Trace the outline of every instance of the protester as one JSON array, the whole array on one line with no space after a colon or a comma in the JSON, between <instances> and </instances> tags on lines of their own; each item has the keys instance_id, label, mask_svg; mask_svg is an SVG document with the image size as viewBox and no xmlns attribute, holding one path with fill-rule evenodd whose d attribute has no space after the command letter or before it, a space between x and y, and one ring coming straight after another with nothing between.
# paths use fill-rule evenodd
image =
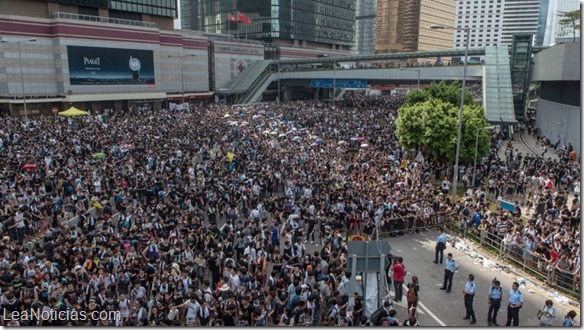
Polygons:
<instances>
[{"instance_id":1,"label":"protester","mask_svg":"<svg viewBox=\"0 0 584 330\"><path fill-rule=\"evenodd\" d=\"M553 323L556 316L556 310L554 306L553 305L553 301L548 299L538 312L538 318L540 321L540 326L553 326Z\"/></svg>"},{"instance_id":2,"label":"protester","mask_svg":"<svg viewBox=\"0 0 584 330\"><path fill-rule=\"evenodd\" d=\"M1 241L0 246L0 285L3 310L23 310L34 305L66 311L120 311L121 317L105 323L109 326L153 325L259 326L264 325L333 325L366 324L352 317L359 309L355 299L339 290L346 277L347 250L346 241L349 234L382 235L402 235L427 226L438 226L453 212L464 214L465 204L486 202L480 188L469 199L453 204L446 194L440 194L442 178L448 177L451 165L431 160L414 160L415 155L400 146L394 131L397 110L406 99L402 96L367 96L357 94L336 103L335 108L321 102L298 102L241 106L208 105L193 106L187 111L152 110L147 108L118 111L108 110L77 118L35 117L25 124L21 118L0 117L0 194ZM561 165L533 158L524 165L525 179L535 174L547 177L561 176L553 189L535 197L536 228L544 228L538 235L551 240L547 249L570 255L565 258L569 271L576 268L578 226L566 227L579 212L579 205L566 206L565 189L579 186L579 172L567 163ZM494 156L479 166L477 188L482 187L493 177L496 192L506 191L501 184L520 169L505 167ZM507 221L504 232L514 230L515 216L500 212L489 216L487 221ZM43 325L98 325L95 320L75 321L43 321ZM546 187L539 179L528 181L531 186ZM567 188L561 187L562 173L568 176ZM552 225L552 219L562 219L563 225Z\"/></svg>"},{"instance_id":3,"label":"protester","mask_svg":"<svg viewBox=\"0 0 584 330\"><path fill-rule=\"evenodd\" d=\"M575 322L574 320L577 314L576 312L572 310L571 312L570 310L564 318L562 324L563 327L568 327L575 326Z\"/></svg>"}]
</instances>

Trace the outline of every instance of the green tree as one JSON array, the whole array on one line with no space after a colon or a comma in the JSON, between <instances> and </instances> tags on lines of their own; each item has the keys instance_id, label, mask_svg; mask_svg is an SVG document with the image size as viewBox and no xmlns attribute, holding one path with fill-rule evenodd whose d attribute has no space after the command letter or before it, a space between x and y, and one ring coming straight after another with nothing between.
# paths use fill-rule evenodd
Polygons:
<instances>
[{"instance_id":1,"label":"green tree","mask_svg":"<svg viewBox=\"0 0 584 330\"><path fill-rule=\"evenodd\" d=\"M436 98L456 106L459 106L460 98L460 85L456 82L449 84L444 81L440 81L439 83L432 83L425 88L412 91L408 94L405 105L412 105L421 102L423 102L431 98ZM464 105L474 105L478 103L474 101L472 93L465 88Z\"/></svg>"},{"instance_id":2,"label":"green tree","mask_svg":"<svg viewBox=\"0 0 584 330\"><path fill-rule=\"evenodd\" d=\"M559 13L560 19L558 22L560 26L562 31L568 29L572 32L573 42L575 42L576 36L576 31L580 29L580 9L574 11L564 12Z\"/></svg>"},{"instance_id":3,"label":"green tree","mask_svg":"<svg viewBox=\"0 0 584 330\"><path fill-rule=\"evenodd\" d=\"M414 148L423 152L425 158L452 163L455 159L459 105L451 103L454 99L450 96L457 92L450 89L452 85L442 84L447 89L443 91L435 90L424 93L427 96L434 95L446 98L446 100L431 96L424 101L420 91L412 91L410 101L399 109L396 121L396 134L401 144L407 148ZM473 164L475 152L475 142L477 131L479 136L479 143L477 151L478 159L486 155L489 151L490 142L489 133L484 130L487 125L482 106L465 96L466 103L463 108L463 122L461 138L461 150L459 159L461 164ZM423 100L415 103L412 100ZM458 88L458 94L460 94L460 88Z\"/></svg>"}]
</instances>

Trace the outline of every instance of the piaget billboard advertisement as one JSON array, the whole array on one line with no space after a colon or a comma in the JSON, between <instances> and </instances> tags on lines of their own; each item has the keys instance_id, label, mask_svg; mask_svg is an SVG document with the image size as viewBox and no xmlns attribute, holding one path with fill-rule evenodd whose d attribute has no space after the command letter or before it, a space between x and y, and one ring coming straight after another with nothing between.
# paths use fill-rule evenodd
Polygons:
<instances>
[{"instance_id":1,"label":"piaget billboard advertisement","mask_svg":"<svg viewBox=\"0 0 584 330\"><path fill-rule=\"evenodd\" d=\"M149 50L106 48L74 46L67 46L70 81L71 85L130 85L140 84L151 85L155 84L153 56L153 52Z\"/></svg>"}]
</instances>

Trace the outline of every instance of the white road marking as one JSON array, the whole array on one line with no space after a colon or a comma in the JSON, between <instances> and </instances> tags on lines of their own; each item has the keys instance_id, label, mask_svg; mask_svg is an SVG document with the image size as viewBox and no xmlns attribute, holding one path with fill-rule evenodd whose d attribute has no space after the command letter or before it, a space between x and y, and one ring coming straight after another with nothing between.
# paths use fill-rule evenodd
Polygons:
<instances>
[{"instance_id":1,"label":"white road marking","mask_svg":"<svg viewBox=\"0 0 584 330\"><path fill-rule=\"evenodd\" d=\"M401 307L405 309L407 309L407 300L403 300L399 302L393 301L393 304ZM419 313L420 314L426 314L426 313L420 310Z\"/></svg>"},{"instance_id":2,"label":"white road marking","mask_svg":"<svg viewBox=\"0 0 584 330\"><path fill-rule=\"evenodd\" d=\"M427 312L436 322L442 326L446 326L446 324L439 319L435 314L431 312L429 308L428 308L420 301L419 300L418 305L419 307ZM407 287L404 283L403 286L407 293ZM406 307L407 309L407 304Z\"/></svg>"}]
</instances>

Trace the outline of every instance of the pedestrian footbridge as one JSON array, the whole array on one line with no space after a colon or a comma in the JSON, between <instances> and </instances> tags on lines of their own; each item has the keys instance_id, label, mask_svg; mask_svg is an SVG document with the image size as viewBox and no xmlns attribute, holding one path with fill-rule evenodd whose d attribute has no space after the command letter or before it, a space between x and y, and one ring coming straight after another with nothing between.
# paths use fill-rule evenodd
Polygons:
<instances>
[{"instance_id":1,"label":"pedestrian footbridge","mask_svg":"<svg viewBox=\"0 0 584 330\"><path fill-rule=\"evenodd\" d=\"M261 102L263 94L274 93L283 94L278 90L303 89L325 88L335 90L335 97L339 98L345 88L351 87L348 81L365 83L365 85L414 85L418 82L425 84L435 81L462 81L464 74L464 65L452 65L381 68L362 68L360 63L412 58L435 58L463 57L465 52L458 50L444 51L382 54L359 56L347 56L335 58L323 58L292 60L264 60L252 62L226 89L216 91L217 95L230 96L233 103L242 104ZM468 64L466 78L467 82L479 82L482 87L482 97L488 122L495 124L516 124L513 101L509 55L507 47L486 47L482 49L469 49L469 56L484 56L485 61L478 64ZM353 68L339 69L338 63L352 63Z\"/></svg>"}]
</instances>

